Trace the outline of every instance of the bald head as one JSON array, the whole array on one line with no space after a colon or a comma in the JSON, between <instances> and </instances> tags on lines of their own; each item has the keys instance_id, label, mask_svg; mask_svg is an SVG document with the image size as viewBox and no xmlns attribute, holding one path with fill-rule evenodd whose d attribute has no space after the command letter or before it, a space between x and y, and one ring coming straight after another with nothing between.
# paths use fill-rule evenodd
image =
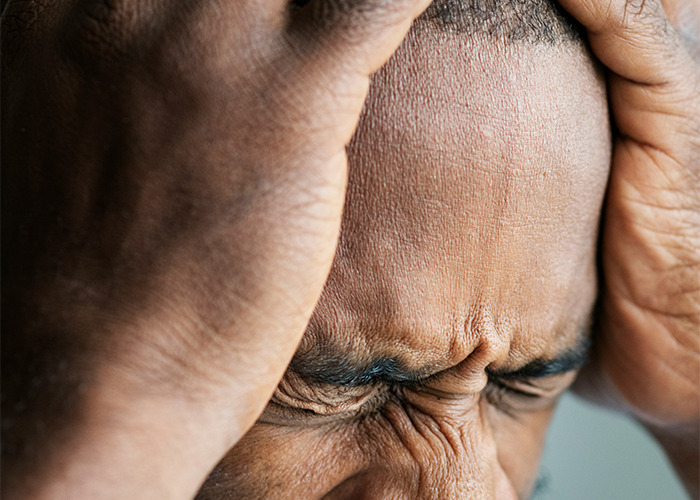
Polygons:
<instances>
[{"instance_id":1,"label":"bald head","mask_svg":"<svg viewBox=\"0 0 700 500\"><path fill-rule=\"evenodd\" d=\"M437 2L416 24L394 57L371 80L370 92L356 135L348 147L349 180L340 241L329 279L294 359L260 421L223 462L203 491L213 495L233 489L240 497L283 496L274 485L284 485L286 498L526 498L533 486L547 424L558 396L571 382L586 356L591 312L597 293L595 264L597 229L611 153L604 82L583 41L576 39L552 4L540 3L540 10L528 11L529 2Z\"/></svg>"}]
</instances>

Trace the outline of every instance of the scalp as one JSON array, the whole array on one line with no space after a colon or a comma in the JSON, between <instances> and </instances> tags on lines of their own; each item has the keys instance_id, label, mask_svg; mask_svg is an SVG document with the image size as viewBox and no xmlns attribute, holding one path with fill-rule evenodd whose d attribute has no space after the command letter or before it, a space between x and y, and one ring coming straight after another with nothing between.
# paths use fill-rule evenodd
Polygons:
<instances>
[{"instance_id":1,"label":"scalp","mask_svg":"<svg viewBox=\"0 0 700 500\"><path fill-rule=\"evenodd\" d=\"M560 7L556 1L549 0L435 0L421 18L436 23L442 30L470 34L485 34L489 37L511 43L520 42L542 44L555 44L581 40L583 31L581 26Z\"/></svg>"}]
</instances>

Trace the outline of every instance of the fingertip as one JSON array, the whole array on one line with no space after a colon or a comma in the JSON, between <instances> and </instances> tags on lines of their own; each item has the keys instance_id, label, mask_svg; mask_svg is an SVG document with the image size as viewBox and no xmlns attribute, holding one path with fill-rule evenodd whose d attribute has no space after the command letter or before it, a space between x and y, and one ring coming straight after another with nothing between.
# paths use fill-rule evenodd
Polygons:
<instances>
[{"instance_id":1,"label":"fingertip","mask_svg":"<svg viewBox=\"0 0 700 500\"><path fill-rule=\"evenodd\" d=\"M670 69L682 52L679 32L671 25L660 0L560 0L562 5L566 9L586 28L591 48L600 61L616 74L631 81L647 85L661 85L666 83Z\"/></svg>"}]
</instances>

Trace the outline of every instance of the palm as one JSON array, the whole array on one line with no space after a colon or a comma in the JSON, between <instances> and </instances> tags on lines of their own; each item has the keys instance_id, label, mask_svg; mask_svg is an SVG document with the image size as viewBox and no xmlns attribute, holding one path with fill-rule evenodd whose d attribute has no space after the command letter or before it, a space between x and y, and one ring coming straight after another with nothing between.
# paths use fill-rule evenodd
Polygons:
<instances>
[{"instance_id":1,"label":"palm","mask_svg":"<svg viewBox=\"0 0 700 500\"><path fill-rule=\"evenodd\" d=\"M600 403L627 411L644 424L661 442L693 495L698 495L698 445L700 421L700 46L690 33L700 33L700 6L690 0L559 0L587 28L592 51L607 68L610 107L616 130L613 163L603 222L601 254L603 276L595 353L577 386L581 393Z\"/></svg>"},{"instance_id":2,"label":"palm","mask_svg":"<svg viewBox=\"0 0 700 500\"><path fill-rule=\"evenodd\" d=\"M562 0L562 4L587 27L593 52L609 70L608 90L612 117L617 129L612 170L604 217L601 248L603 275L598 343L591 368L581 382L582 391L595 399L628 411L652 428L696 427L700 414L700 250L700 67L697 46L670 25L698 23L697 12L680 0L662 6L658 1L603 0L592 2Z\"/></svg>"},{"instance_id":3,"label":"palm","mask_svg":"<svg viewBox=\"0 0 700 500\"><path fill-rule=\"evenodd\" d=\"M700 377L700 259L700 213L698 209L700 190L697 174L679 167L673 159L651 146L625 139L618 139L613 174L609 191L603 231L602 254L604 285L600 322L601 334L598 358L602 369L633 413L649 424L679 424L692 421L698 417L698 381Z\"/></svg>"},{"instance_id":4,"label":"palm","mask_svg":"<svg viewBox=\"0 0 700 500\"><path fill-rule=\"evenodd\" d=\"M15 450L26 440L36 440L36 456L21 456L12 466L34 470L32 461L82 467L81 459L99 475L108 469L121 478L102 489L116 498L151 497L135 481L123 482L121 463L152 463L164 472L142 467L153 498L193 493L207 471L259 416L290 360L324 284L334 253L343 208L346 162L344 147L356 126L372 72L389 57L428 0L333 2L315 1L296 11L287 0L222 2L204 1L191 5L151 2L143 9L139 2L33 2L18 0L3 6L3 43L10 52L3 62L3 177L13 189L3 193L3 230L9 244L3 258L3 301L16 315L7 318L12 341L10 371L19 374L3 386L3 399L10 387ZM21 423L39 421L49 434L59 420L71 423L78 451L66 458L60 442L29 435ZM81 399L81 404L59 404L65 414L48 416L47 403L65 392ZM108 426L95 417L97 431L85 432L88 410L115 416ZM25 405L27 380L41 381L40 386L36 407ZM53 365L69 365L64 371L92 388L77 394L71 377L57 376ZM134 452L109 444L169 443L156 450L141 445ZM170 475L168 460L186 460L186 473ZM91 482L76 480L72 497L95 497L79 489ZM64 474L67 483L88 473ZM179 429L202 430L176 438ZM110 455L110 467L95 459Z\"/></svg>"}]
</instances>

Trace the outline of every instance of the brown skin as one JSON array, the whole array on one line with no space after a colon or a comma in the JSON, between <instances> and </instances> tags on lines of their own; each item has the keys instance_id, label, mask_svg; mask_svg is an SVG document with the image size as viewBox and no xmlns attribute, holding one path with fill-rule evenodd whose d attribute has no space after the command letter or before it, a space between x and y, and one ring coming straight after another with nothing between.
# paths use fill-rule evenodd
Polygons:
<instances>
[{"instance_id":1,"label":"brown skin","mask_svg":"<svg viewBox=\"0 0 700 500\"><path fill-rule=\"evenodd\" d=\"M43 355L39 369L17 362L18 380L42 380L39 392L10 394L15 420L10 448L41 443L41 451L12 456L3 435L3 498L184 498L193 494L217 461L236 443L261 413L293 354L322 292L334 253L344 198L345 144L355 128L371 73L391 55L426 2L356 1L357 8L309 10L326 14L285 17L286 1L199 2L197 9L169 2L120 3L108 14L98 2L12 2L3 18L3 170L13 190L3 194L4 266L3 303L15 315L3 325L3 343L10 330L19 361ZM575 341L575 330L586 323L595 293L592 262L596 217L602 191L606 147L599 85L587 61L558 71L556 54L540 54L552 68L551 81L522 67L518 54L491 53L487 75L430 87L429 82L459 69L448 61L430 71L427 56L401 62L401 54L377 77L396 82L411 65L423 70L427 106L408 94L372 94L373 108L388 123L402 123L391 112L412 106L425 125L448 113L432 133L455 139L509 136L470 156L470 148L424 152L397 171L390 132L364 125L350 151L363 151L350 179L345 226L336 264L300 352L309 352L319 340L341 342L358 325L357 358L383 353L448 371L431 386L378 393L374 411L332 427L332 432L261 423L245 436L229 458L243 492L313 487L323 494L347 478L336 494L438 496L436 486L458 497L505 497L528 492L550 409L525 412L520 424L481 397L485 366L513 368L535 356L547 356ZM607 66L612 118L622 135L615 142L603 242L604 306L595 364L586 379L592 397L622 407L654 430L693 494L697 496L699 277L697 208L700 204L700 73L696 46L668 26L657 2L649 0L637 9L624 9L624 1L561 1L588 29L593 53ZM521 97L487 100L483 109L500 113L514 125L491 131L475 120L465 133L464 96L479 105L478 93L457 90L468 83L489 91L513 85L550 92L514 113ZM556 73L582 71L581 94L593 103L569 122L569 95L557 81ZM546 116L589 138L527 135ZM697 26L698 14L678 0L665 6L676 26ZM277 479L264 462L235 456L284 454L294 448ZM314 405L309 389L286 377L286 395ZM402 142L426 146L425 129L409 127ZM539 157L553 163L551 175L539 177L543 164L522 162ZM333 404L343 401L327 387L313 395ZM528 452L524 458L506 455L504 441ZM420 55L413 43L428 33L417 28L405 47ZM518 69L516 82L496 77L513 65ZM558 394L571 380L563 376L547 388ZM405 182L405 168L431 182ZM431 39L456 52L462 41ZM381 198L372 193L371 179L385 185ZM269 406L260 422L280 418ZM282 435L285 447L266 448ZM367 144L385 146L370 156Z\"/></svg>"},{"instance_id":2,"label":"brown skin","mask_svg":"<svg viewBox=\"0 0 700 500\"><path fill-rule=\"evenodd\" d=\"M526 390L545 393L533 402L508 394L498 397L492 383L486 384L484 369L515 369L536 358L550 359L573 345L587 328L596 291L595 260L598 222L610 161L610 145L604 81L582 42L557 45L510 44L462 34L441 32L435 24L420 20L394 56L373 78L364 114L349 150L349 182L339 247L327 283L298 352L297 359L316 359L329 349L350 353L359 363L381 356L401 359L412 369L428 366L427 374L440 376L421 388L374 384L347 391L310 382L290 370L258 424L231 451L199 495L211 499L235 491L238 498L318 498L330 491L329 498L511 498L513 490L523 499L532 488L545 433L556 399L573 380L574 372L522 384ZM310 409L325 416L305 416L294 408Z\"/></svg>"},{"instance_id":3,"label":"brown skin","mask_svg":"<svg viewBox=\"0 0 700 500\"><path fill-rule=\"evenodd\" d=\"M3 488L9 496L159 498L193 495L212 467L254 422L273 392L302 335L327 276L337 242L346 180L345 146L353 132L366 95L369 77L392 53L427 0L362 0L349 9L310 8L292 17L287 1L182 3L77 1L35 2L12 2L4 13L3 46L9 48L3 84L3 158L5 179L13 189L4 194L3 242L7 242L3 304L17 313L2 324L13 343L2 353L16 353L8 373L18 373L9 401L23 401L11 418ZM39 367L30 365L38 349L45 360ZM21 384L42 379L40 390Z\"/></svg>"},{"instance_id":4,"label":"brown skin","mask_svg":"<svg viewBox=\"0 0 700 500\"><path fill-rule=\"evenodd\" d=\"M636 417L660 441L693 498L700 498L700 233L700 4L693 0L667 0L639 4L619 2L585 4L567 0L561 2L588 30L592 51L610 71L608 82L610 105L618 132L614 144L613 169L608 193L602 239L602 261L605 281L601 296L600 330L593 363L581 381L581 393L598 402Z\"/></svg>"}]
</instances>

